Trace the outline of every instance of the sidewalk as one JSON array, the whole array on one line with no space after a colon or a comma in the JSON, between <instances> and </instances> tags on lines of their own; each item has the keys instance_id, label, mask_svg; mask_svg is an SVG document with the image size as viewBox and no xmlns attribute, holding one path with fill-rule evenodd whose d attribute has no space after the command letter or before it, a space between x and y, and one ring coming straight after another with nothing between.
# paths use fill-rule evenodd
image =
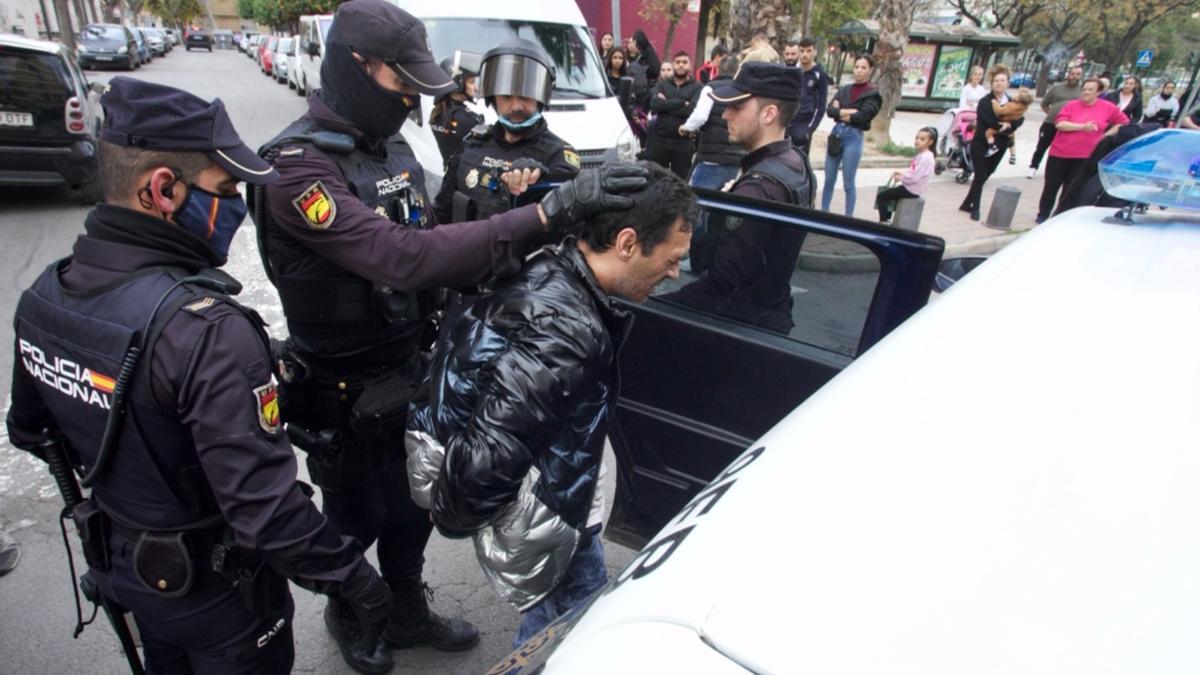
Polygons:
<instances>
[{"instance_id":1,"label":"sidewalk","mask_svg":"<svg viewBox=\"0 0 1200 675\"><path fill-rule=\"evenodd\" d=\"M950 170L932 178L927 192L919 232L943 238L946 243L945 257L992 254L1033 226L1043 182L1041 174L1032 180L1027 178L1029 160L1036 146L1037 134L1043 115L1034 106L1027 115L1025 124L1016 133L1017 164L1011 165L1005 160L984 186L980 222L972 221L967 213L957 210L970 186L955 183L956 170ZM856 177L857 196L854 217L875 222L879 218L874 208L875 188L886 184L892 173L907 166L910 160L871 153L875 165L861 164ZM1022 191L1010 231L995 229L984 226L996 188L1009 185ZM940 113L897 112L891 127L891 137L896 144L911 145L918 129L925 126L936 126ZM818 129L818 137L814 138L812 165L818 179L817 208L826 182L824 172L824 138L834 123L827 118ZM844 209L844 193L839 174L830 209L841 214ZM812 251L814 256L824 257L834 253ZM878 165L888 159L893 159L888 167Z\"/></svg>"}]
</instances>

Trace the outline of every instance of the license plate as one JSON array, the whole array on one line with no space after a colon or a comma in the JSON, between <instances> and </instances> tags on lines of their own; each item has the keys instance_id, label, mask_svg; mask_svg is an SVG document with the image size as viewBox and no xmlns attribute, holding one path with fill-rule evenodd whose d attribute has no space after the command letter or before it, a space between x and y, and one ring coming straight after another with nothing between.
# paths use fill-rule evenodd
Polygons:
<instances>
[{"instance_id":1,"label":"license plate","mask_svg":"<svg viewBox=\"0 0 1200 675\"><path fill-rule=\"evenodd\" d=\"M13 127L34 127L34 119L32 113L22 112L0 111L0 126Z\"/></svg>"},{"instance_id":2,"label":"license plate","mask_svg":"<svg viewBox=\"0 0 1200 675\"><path fill-rule=\"evenodd\" d=\"M100 61L110 61L114 60L114 57L110 56L94 56L95 60Z\"/></svg>"}]
</instances>

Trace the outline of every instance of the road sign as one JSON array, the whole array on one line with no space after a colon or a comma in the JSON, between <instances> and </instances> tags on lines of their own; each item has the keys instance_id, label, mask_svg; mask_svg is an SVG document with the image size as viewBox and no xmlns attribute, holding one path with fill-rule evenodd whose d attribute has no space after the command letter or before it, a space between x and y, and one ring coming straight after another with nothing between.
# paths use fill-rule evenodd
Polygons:
<instances>
[{"instance_id":1,"label":"road sign","mask_svg":"<svg viewBox=\"0 0 1200 675\"><path fill-rule=\"evenodd\" d=\"M1154 52L1151 50L1140 50L1137 57L1136 66L1142 68L1150 67Z\"/></svg>"}]
</instances>

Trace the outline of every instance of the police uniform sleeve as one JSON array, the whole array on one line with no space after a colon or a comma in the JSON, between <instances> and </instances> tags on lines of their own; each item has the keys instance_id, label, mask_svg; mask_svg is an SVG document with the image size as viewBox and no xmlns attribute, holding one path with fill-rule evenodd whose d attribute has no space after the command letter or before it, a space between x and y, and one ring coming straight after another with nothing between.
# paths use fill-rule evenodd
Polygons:
<instances>
[{"instance_id":1,"label":"police uniform sleeve","mask_svg":"<svg viewBox=\"0 0 1200 675\"><path fill-rule=\"evenodd\" d=\"M571 145L563 143L563 149L559 152L555 153L547 167L548 171L548 178L558 181L568 180L577 176L581 167L581 159L578 153Z\"/></svg>"},{"instance_id":2,"label":"police uniform sleeve","mask_svg":"<svg viewBox=\"0 0 1200 675\"><path fill-rule=\"evenodd\" d=\"M447 164L442 183L434 201L434 213L439 224L453 223L453 198L456 188L456 180L463 146L460 144Z\"/></svg>"},{"instance_id":3,"label":"police uniform sleeve","mask_svg":"<svg viewBox=\"0 0 1200 675\"><path fill-rule=\"evenodd\" d=\"M403 291L477 284L491 275L503 275L518 270L525 254L540 244L545 232L534 205L514 209L482 221L443 225L426 230L408 228L375 213L353 195L335 164L317 151L289 153L285 150L274 163L280 179L266 188L266 203L274 223L321 256L361 277Z\"/></svg>"},{"instance_id":4,"label":"police uniform sleeve","mask_svg":"<svg viewBox=\"0 0 1200 675\"><path fill-rule=\"evenodd\" d=\"M759 220L744 219L737 223L737 227L723 236L705 275L683 289L685 298L695 293L704 293L719 296L727 296L756 283L767 269L767 250L773 225ZM777 194L772 185L760 178L751 177L739 183L733 193L769 201L786 201L786 195Z\"/></svg>"},{"instance_id":5,"label":"police uniform sleeve","mask_svg":"<svg viewBox=\"0 0 1200 675\"><path fill-rule=\"evenodd\" d=\"M6 421L9 438L13 445L43 458L38 444L42 438L42 431L55 425L54 419L43 402L31 377L22 365L22 359L18 346L14 350L16 357L13 363L12 377L11 401Z\"/></svg>"},{"instance_id":6,"label":"police uniform sleeve","mask_svg":"<svg viewBox=\"0 0 1200 675\"><path fill-rule=\"evenodd\" d=\"M358 584L373 573L354 540L337 534L297 484L297 461L280 423L268 349L259 333L244 313L220 301L194 311L184 308L167 324L153 352L156 391L165 388L173 395L179 420L190 429L200 463L224 518L233 529L238 545L257 553L280 572L308 590L336 594L344 584Z\"/></svg>"}]
</instances>

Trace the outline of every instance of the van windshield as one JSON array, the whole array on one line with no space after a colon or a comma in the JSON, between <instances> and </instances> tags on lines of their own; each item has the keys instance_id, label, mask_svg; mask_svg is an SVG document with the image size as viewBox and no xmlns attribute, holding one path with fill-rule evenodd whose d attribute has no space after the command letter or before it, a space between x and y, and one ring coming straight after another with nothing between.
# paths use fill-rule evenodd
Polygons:
<instances>
[{"instance_id":1,"label":"van windshield","mask_svg":"<svg viewBox=\"0 0 1200 675\"><path fill-rule=\"evenodd\" d=\"M541 45L551 57L556 67L556 80L553 96L557 98L602 98L608 95L607 82L588 34L583 27L564 24L492 19L426 19L425 23L434 55L438 62L459 50L481 54L505 40L516 37L530 40Z\"/></svg>"}]
</instances>

